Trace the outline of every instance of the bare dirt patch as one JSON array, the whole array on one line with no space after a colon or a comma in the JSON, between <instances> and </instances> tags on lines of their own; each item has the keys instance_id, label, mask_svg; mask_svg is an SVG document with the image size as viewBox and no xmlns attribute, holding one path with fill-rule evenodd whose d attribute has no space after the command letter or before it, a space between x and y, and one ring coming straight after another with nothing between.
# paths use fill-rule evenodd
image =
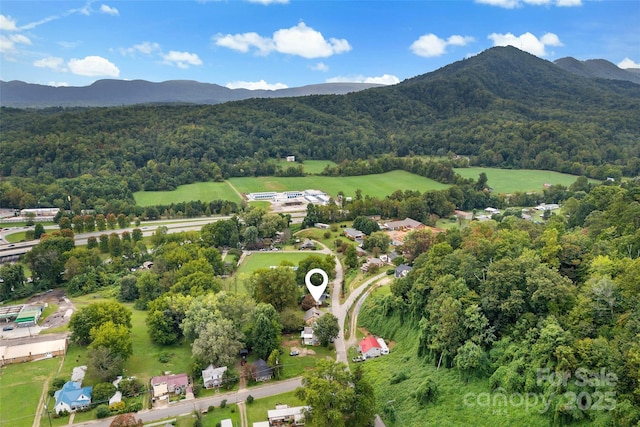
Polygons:
<instances>
[{"instance_id":1,"label":"bare dirt patch","mask_svg":"<svg viewBox=\"0 0 640 427\"><path fill-rule=\"evenodd\" d=\"M35 305L48 303L58 305L58 310L54 313L48 316L40 325L43 328L53 328L65 325L69 322L71 314L75 309L71 300L67 298L63 289L55 289L50 292L41 293L30 298L27 303Z\"/></svg>"}]
</instances>

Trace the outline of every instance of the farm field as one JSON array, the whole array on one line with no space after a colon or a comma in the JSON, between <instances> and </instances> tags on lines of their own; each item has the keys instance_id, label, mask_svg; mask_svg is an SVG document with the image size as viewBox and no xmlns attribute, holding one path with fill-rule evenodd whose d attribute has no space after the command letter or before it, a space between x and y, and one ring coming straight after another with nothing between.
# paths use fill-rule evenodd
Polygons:
<instances>
[{"instance_id":1,"label":"farm field","mask_svg":"<svg viewBox=\"0 0 640 427\"><path fill-rule=\"evenodd\" d=\"M256 178L250 177L230 178L229 180L236 189L242 193L273 191L277 192L310 189L321 190L334 197L342 190L346 196L355 196L356 190L361 188L363 196L368 195L375 197L383 197L392 193L397 190L418 190L422 192L429 190L441 190L450 187L436 181L403 171L399 170L380 174L343 177L312 176L308 177L260 177Z\"/></svg>"},{"instance_id":2,"label":"farm field","mask_svg":"<svg viewBox=\"0 0 640 427\"><path fill-rule=\"evenodd\" d=\"M141 206L146 206L184 202L195 200L199 200L206 202L219 199L233 201L239 204L240 198L236 192L225 182L200 182L198 183L188 184L180 186L174 191L139 191L134 193L134 198L137 204Z\"/></svg>"},{"instance_id":3,"label":"farm field","mask_svg":"<svg viewBox=\"0 0 640 427\"><path fill-rule=\"evenodd\" d=\"M324 169L328 165L332 166L336 166L336 163L330 160L305 160L302 165L303 165L303 169L306 174L320 174Z\"/></svg>"},{"instance_id":4,"label":"farm field","mask_svg":"<svg viewBox=\"0 0 640 427\"><path fill-rule=\"evenodd\" d=\"M457 168L453 170L464 178L470 178L477 180L480 173L484 172L487 176L488 180L487 184L497 193L534 192L542 192L544 184L560 184L568 187L575 182L578 177L573 175L550 171L540 170L518 170L491 168L474 167L468 168ZM591 182L599 182L595 180L588 180Z\"/></svg>"}]
</instances>

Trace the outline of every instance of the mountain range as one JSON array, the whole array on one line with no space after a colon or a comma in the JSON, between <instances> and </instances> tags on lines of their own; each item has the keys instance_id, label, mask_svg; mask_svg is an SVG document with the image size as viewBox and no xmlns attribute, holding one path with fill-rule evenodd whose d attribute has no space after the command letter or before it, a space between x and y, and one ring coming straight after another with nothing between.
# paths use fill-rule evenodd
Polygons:
<instances>
[{"instance_id":1,"label":"mountain range","mask_svg":"<svg viewBox=\"0 0 640 427\"><path fill-rule=\"evenodd\" d=\"M173 80L156 83L143 80L125 80L103 79L85 87L56 87L27 83L20 81L0 82L0 105L18 108L40 108L61 106L68 107L102 107L139 104L168 103L215 104L253 98L273 98L315 95L345 94L379 86L378 84L360 83L328 83L273 90L230 89L219 85L187 80Z\"/></svg>"},{"instance_id":2,"label":"mountain range","mask_svg":"<svg viewBox=\"0 0 640 427\"><path fill-rule=\"evenodd\" d=\"M141 104L164 103L215 104L254 98L270 98L295 97L313 95L340 95L359 91L382 85L363 83L327 83L275 90L230 89L219 85L187 80L173 80L156 83L143 80L123 80L103 79L84 87L56 87L27 83L20 81L0 81L0 105L17 108L74 107L102 107ZM582 77L629 81L640 85L640 70L625 70L608 61L600 59L582 61L569 57L556 60L553 64L568 72Z\"/></svg>"}]
</instances>

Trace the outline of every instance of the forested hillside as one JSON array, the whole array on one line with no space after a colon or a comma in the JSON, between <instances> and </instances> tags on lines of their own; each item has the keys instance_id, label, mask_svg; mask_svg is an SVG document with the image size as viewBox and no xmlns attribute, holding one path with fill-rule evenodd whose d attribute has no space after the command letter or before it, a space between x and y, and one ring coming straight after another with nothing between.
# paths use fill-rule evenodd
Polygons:
<instances>
[{"instance_id":1,"label":"forested hillside","mask_svg":"<svg viewBox=\"0 0 640 427\"><path fill-rule=\"evenodd\" d=\"M640 188L637 181L620 186L598 186L565 202L565 216L552 215L545 225L509 218L496 222L475 223L461 231L457 229L434 236L423 233L421 249L408 275L391 284L391 294L368 300L360 319L370 332L401 342L394 359L365 362L365 371L374 370L379 407L387 414L391 425L439 425L435 414L444 414L461 426L465 417L475 416L474 425L495 425L496 420L502 420L508 425L534 425L516 418L526 414L524 400L534 405L526 408L535 420L542 413L550 425L636 426L640 418ZM424 424L394 423L395 419L430 420ZM459 375L459 381L451 388L452 371ZM421 390L430 391L423 400ZM464 393L473 390L471 399ZM434 368L423 368L425 363Z\"/></svg>"}]
</instances>

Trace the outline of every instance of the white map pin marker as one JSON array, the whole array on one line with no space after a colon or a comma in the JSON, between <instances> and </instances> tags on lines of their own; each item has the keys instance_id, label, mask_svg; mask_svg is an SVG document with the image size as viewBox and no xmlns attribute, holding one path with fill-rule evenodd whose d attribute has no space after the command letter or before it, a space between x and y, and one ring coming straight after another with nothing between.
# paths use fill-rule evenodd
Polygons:
<instances>
[{"instance_id":1,"label":"white map pin marker","mask_svg":"<svg viewBox=\"0 0 640 427\"><path fill-rule=\"evenodd\" d=\"M320 303L320 299L327 287L328 283L328 277L327 273L323 270L319 268L314 268L307 273L305 277L305 283L310 293L316 301L318 303ZM324 278L321 284L317 286L311 282L311 276L315 274L319 274Z\"/></svg>"}]
</instances>

